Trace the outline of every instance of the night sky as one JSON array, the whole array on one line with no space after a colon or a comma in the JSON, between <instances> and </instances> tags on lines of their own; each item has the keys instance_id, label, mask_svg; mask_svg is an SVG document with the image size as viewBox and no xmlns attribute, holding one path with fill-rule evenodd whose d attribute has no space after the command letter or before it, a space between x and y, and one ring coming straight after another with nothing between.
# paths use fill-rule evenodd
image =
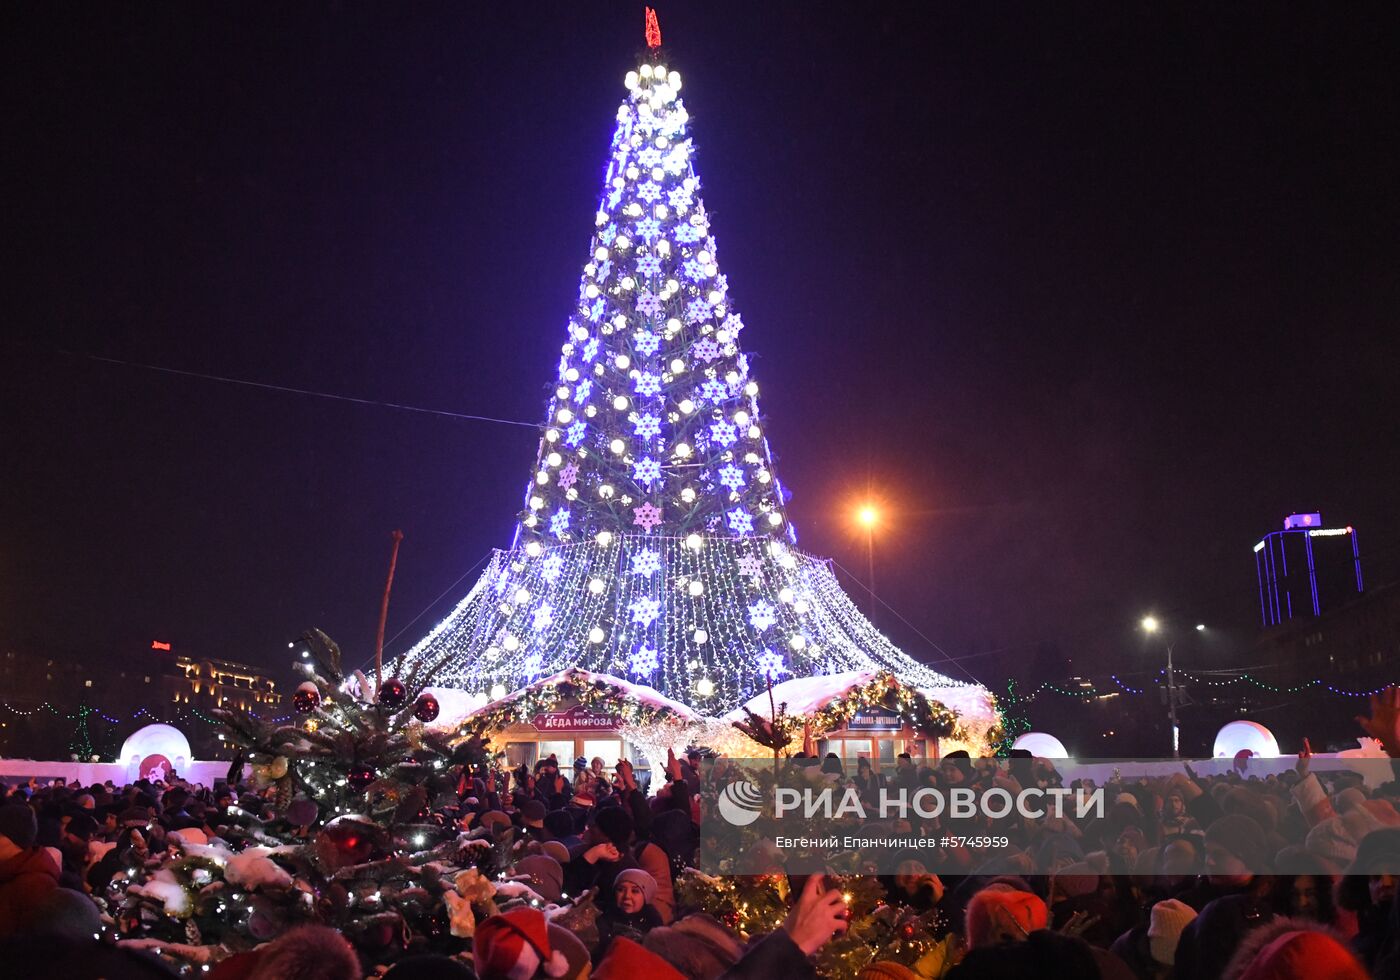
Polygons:
<instances>
[{"instance_id":1,"label":"night sky","mask_svg":"<svg viewBox=\"0 0 1400 980\"><path fill-rule=\"evenodd\" d=\"M870 486L889 511L876 545L877 590L893 609L878 619L914 655L997 686L1050 643L1087 668L1145 664L1134 624L1143 611L1219 627L1199 662L1246 663L1258 613L1251 544L1296 509L1358 527L1371 583L1400 574L1400 340L1398 9L1391 5L705 3L660 5L668 65L683 72L703 191L737 308L802 546L862 573L866 556L849 511ZM161 638L180 650L282 668L289 637L320 625L358 659L370 655L392 528L406 532L389 620L390 652L405 649L453 606L490 548L507 545L538 440L532 430L217 383L94 360L99 357L530 423L540 422L586 252L623 76L642 49L642 6L610 4L10 4L4 13L0 185L5 369L0 401L0 641L114 661Z\"/></svg>"}]
</instances>

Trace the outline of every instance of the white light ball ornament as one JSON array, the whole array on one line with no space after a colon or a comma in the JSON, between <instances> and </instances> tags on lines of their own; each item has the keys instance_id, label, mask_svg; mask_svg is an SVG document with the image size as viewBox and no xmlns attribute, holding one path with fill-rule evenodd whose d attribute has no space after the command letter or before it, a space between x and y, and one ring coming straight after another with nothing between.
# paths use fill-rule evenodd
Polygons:
<instances>
[{"instance_id":1,"label":"white light ball ornament","mask_svg":"<svg viewBox=\"0 0 1400 980\"><path fill-rule=\"evenodd\" d=\"M603 530L597 533L595 540L599 546L606 547L611 544L613 537L612 533L606 530Z\"/></svg>"},{"instance_id":2,"label":"white light ball ornament","mask_svg":"<svg viewBox=\"0 0 1400 980\"><path fill-rule=\"evenodd\" d=\"M697 533L692 533L685 538L685 543L688 548L694 551L699 551L703 548L704 542L702 536Z\"/></svg>"},{"instance_id":3,"label":"white light ball ornament","mask_svg":"<svg viewBox=\"0 0 1400 980\"><path fill-rule=\"evenodd\" d=\"M600 627L594 626L589 632L588 636L589 642L596 645L604 642L606 634L604 630Z\"/></svg>"},{"instance_id":4,"label":"white light ball ornament","mask_svg":"<svg viewBox=\"0 0 1400 980\"><path fill-rule=\"evenodd\" d=\"M703 645L707 644L709 639L707 631L703 629L696 629L693 634L693 641L698 645Z\"/></svg>"},{"instance_id":5,"label":"white light ball ornament","mask_svg":"<svg viewBox=\"0 0 1400 980\"><path fill-rule=\"evenodd\" d=\"M503 699L507 692L505 687L502 683L498 683L493 685L490 692L490 696L493 701Z\"/></svg>"},{"instance_id":6,"label":"white light ball ornament","mask_svg":"<svg viewBox=\"0 0 1400 980\"><path fill-rule=\"evenodd\" d=\"M699 695L703 697L708 697L714 694L715 688L714 683L708 678L701 678L696 685L696 690Z\"/></svg>"},{"instance_id":7,"label":"white light ball ornament","mask_svg":"<svg viewBox=\"0 0 1400 980\"><path fill-rule=\"evenodd\" d=\"M598 595L603 593L606 587L605 582L599 578L595 578L589 581L588 588L591 594Z\"/></svg>"},{"instance_id":8,"label":"white light ball ornament","mask_svg":"<svg viewBox=\"0 0 1400 980\"><path fill-rule=\"evenodd\" d=\"M1213 754L1215 758L1232 758L1241 750L1250 750L1256 758L1278 758L1280 751L1276 738L1268 728L1256 722L1245 720L1236 720L1228 723L1220 729L1214 741Z\"/></svg>"},{"instance_id":9,"label":"white light ball ornament","mask_svg":"<svg viewBox=\"0 0 1400 980\"><path fill-rule=\"evenodd\" d=\"M624 80L624 85L627 90L632 91L637 90L639 83L639 76L637 71L630 71L626 73Z\"/></svg>"},{"instance_id":10,"label":"white light ball ornament","mask_svg":"<svg viewBox=\"0 0 1400 980\"><path fill-rule=\"evenodd\" d=\"M1012 749L1024 749L1036 757L1050 759L1069 759L1069 753L1061 741L1054 736L1043 732L1027 732L1018 737L1013 744Z\"/></svg>"}]
</instances>

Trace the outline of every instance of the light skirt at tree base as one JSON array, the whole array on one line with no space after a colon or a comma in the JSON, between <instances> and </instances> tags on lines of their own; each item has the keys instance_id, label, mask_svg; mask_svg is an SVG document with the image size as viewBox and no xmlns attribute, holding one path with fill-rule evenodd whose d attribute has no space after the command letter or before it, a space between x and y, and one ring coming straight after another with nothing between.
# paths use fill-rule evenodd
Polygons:
<instances>
[{"instance_id":1,"label":"light skirt at tree base","mask_svg":"<svg viewBox=\"0 0 1400 980\"><path fill-rule=\"evenodd\" d=\"M603 541L496 552L484 573L453 613L406 655L406 671L420 665L431 683L497 701L562 671L579 669L645 686L706 716L718 717L766 691L769 679L776 685L804 678L830 678L833 683L887 672L909 689L931 691L969 724L981 730L995 723L996 714L984 689L950 679L907 656L871 625L841 588L828 564L774 539L608 535Z\"/></svg>"}]
</instances>

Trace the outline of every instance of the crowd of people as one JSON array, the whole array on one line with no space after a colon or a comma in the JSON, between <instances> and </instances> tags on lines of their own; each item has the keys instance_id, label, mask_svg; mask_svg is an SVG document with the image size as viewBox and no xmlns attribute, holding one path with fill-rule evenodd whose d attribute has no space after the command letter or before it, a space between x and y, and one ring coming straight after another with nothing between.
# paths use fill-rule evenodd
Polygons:
<instances>
[{"instance_id":1,"label":"crowd of people","mask_svg":"<svg viewBox=\"0 0 1400 980\"><path fill-rule=\"evenodd\" d=\"M955 980L1028 976L1202 980L1331 977L1400 980L1400 781L1370 785L1349 770L1316 771L1306 745L1292 770L1260 777L1244 771L1202 777L1186 766L1166 778L1118 774L1103 788L1111 804L1102 816L986 819L960 828L1005 835L1011 845L994 850L950 846L923 860L911 857L879 879L887 905L934 915L955 940L942 960L910 964L876 959L860 970L866 980L945 976ZM791 899L785 920L767 935L748 935L683 900L677 884L702 841L702 791L724 768L698 752L672 761L655 794L644 793L629 763L548 758L508 774L489 771L464 780L455 806L443 815L463 834L488 836L511 854L507 877L526 884L535 901L509 903L478 923L453 956L404 951L387 964L369 961L337 932L301 925L251 950L207 964L198 972L213 978L479 977L483 980L523 980L536 976L705 980L813 976L815 956L850 924L846 897L821 867L789 867L770 840L758 847L768 873L788 876ZM243 785L192 786L172 775L170 782L79 787L31 782L0 788L0 962L9 976L171 976L175 970L157 955L125 945L100 901L131 867L159 862L181 841L217 839L240 814L276 819L271 793ZM1048 761L1014 757L1000 766L953 753L925 767L903 758L890 773L862 761L852 774L830 760L792 759L866 795L891 782L942 787L1053 785L1060 776ZM1400 691L1377 698L1363 724L1393 759L1400 758ZM597 904L598 916L588 930L560 926L552 913L585 893ZM874 827L885 832L950 830L936 820L923 827Z\"/></svg>"}]
</instances>

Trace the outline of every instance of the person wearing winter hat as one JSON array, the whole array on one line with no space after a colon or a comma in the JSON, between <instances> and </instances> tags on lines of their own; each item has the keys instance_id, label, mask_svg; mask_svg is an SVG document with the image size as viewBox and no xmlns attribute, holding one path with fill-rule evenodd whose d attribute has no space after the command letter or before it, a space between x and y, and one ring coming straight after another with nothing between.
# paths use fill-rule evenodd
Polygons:
<instances>
[{"instance_id":1,"label":"person wearing winter hat","mask_svg":"<svg viewBox=\"0 0 1400 980\"><path fill-rule=\"evenodd\" d=\"M1244 938L1234 956L1221 975L1222 980L1345 980L1368 980L1370 975L1338 935L1314 922L1301 919L1279 918L1254 930Z\"/></svg>"},{"instance_id":2,"label":"person wearing winter hat","mask_svg":"<svg viewBox=\"0 0 1400 980\"><path fill-rule=\"evenodd\" d=\"M1270 850L1268 836L1255 820L1240 814L1229 814L1217 820L1206 829L1206 874L1211 884L1218 887L1241 888L1248 886L1256 875L1268 874L1270 870L1270 859L1275 850Z\"/></svg>"},{"instance_id":3,"label":"person wearing winter hat","mask_svg":"<svg viewBox=\"0 0 1400 980\"><path fill-rule=\"evenodd\" d=\"M714 980L735 964L743 955L744 947L733 934L710 915L703 913L695 913L676 921L673 925L654 928L646 936L643 942L645 948L660 955L690 980Z\"/></svg>"},{"instance_id":4,"label":"person wearing winter hat","mask_svg":"<svg viewBox=\"0 0 1400 980\"><path fill-rule=\"evenodd\" d=\"M1172 898L1153 904L1148 922L1139 922L1118 937L1111 946L1111 952L1130 969L1133 975L1144 980L1164 980L1172 974L1177 944L1182 930L1198 914L1189 906Z\"/></svg>"},{"instance_id":5,"label":"person wearing winter hat","mask_svg":"<svg viewBox=\"0 0 1400 980\"><path fill-rule=\"evenodd\" d=\"M538 909L519 907L487 918L477 926L473 942L473 955L476 971L480 980L529 980L539 971L550 977L561 978L570 970L567 956L552 946L545 916Z\"/></svg>"},{"instance_id":6,"label":"person wearing winter hat","mask_svg":"<svg viewBox=\"0 0 1400 980\"><path fill-rule=\"evenodd\" d=\"M559 980L587 980L592 970L592 961L589 949L578 935L561 925L549 922L547 928L548 937L552 948L557 953L562 954L567 962L567 968Z\"/></svg>"},{"instance_id":7,"label":"person wearing winter hat","mask_svg":"<svg viewBox=\"0 0 1400 980\"><path fill-rule=\"evenodd\" d=\"M605 956L612 941L616 938L625 936L640 944L648 932L663 924L660 914L653 903L657 892L657 884L652 876L640 868L628 868L618 872L613 883L613 903L605 906L598 920L600 938L595 957Z\"/></svg>"},{"instance_id":8,"label":"person wearing winter hat","mask_svg":"<svg viewBox=\"0 0 1400 980\"><path fill-rule=\"evenodd\" d=\"M1273 920L1274 914L1270 905L1259 897L1246 891L1220 897L1206 904L1199 914L1182 928L1175 952L1173 976L1177 980L1217 980L1234 955L1244 937L1253 930Z\"/></svg>"},{"instance_id":9,"label":"person wearing winter hat","mask_svg":"<svg viewBox=\"0 0 1400 980\"><path fill-rule=\"evenodd\" d=\"M1184 903L1174 899L1168 899L1155 903L1151 908L1147 930L1148 946L1151 958L1159 966L1169 968L1174 965L1176 949L1183 930L1197 915L1196 911Z\"/></svg>"},{"instance_id":10,"label":"person wearing winter hat","mask_svg":"<svg viewBox=\"0 0 1400 980\"><path fill-rule=\"evenodd\" d=\"M645 977L649 980L687 980L684 976L662 957L625 936L619 936L611 943L606 955L598 962L591 974L592 980L635 980L640 977ZM489 980L484 974L480 980Z\"/></svg>"},{"instance_id":11,"label":"person wearing winter hat","mask_svg":"<svg viewBox=\"0 0 1400 980\"><path fill-rule=\"evenodd\" d=\"M0 807L0 939L24 930L34 921L42 902L58 888L61 872L58 864L47 849L35 846L38 829L35 811L25 804L7 804Z\"/></svg>"},{"instance_id":12,"label":"person wearing winter hat","mask_svg":"<svg viewBox=\"0 0 1400 980\"><path fill-rule=\"evenodd\" d=\"M515 865L517 876L523 876L528 879L527 883L545 900L554 903L560 902L563 889L564 873L560 864L555 858L542 854L534 854L518 860Z\"/></svg>"},{"instance_id":13,"label":"person wearing winter hat","mask_svg":"<svg viewBox=\"0 0 1400 980\"><path fill-rule=\"evenodd\" d=\"M965 935L969 948L975 948L1025 940L1031 933L1048 927L1048 911L1043 901L1032 893L994 884L974 894L967 907L965 915Z\"/></svg>"}]
</instances>

